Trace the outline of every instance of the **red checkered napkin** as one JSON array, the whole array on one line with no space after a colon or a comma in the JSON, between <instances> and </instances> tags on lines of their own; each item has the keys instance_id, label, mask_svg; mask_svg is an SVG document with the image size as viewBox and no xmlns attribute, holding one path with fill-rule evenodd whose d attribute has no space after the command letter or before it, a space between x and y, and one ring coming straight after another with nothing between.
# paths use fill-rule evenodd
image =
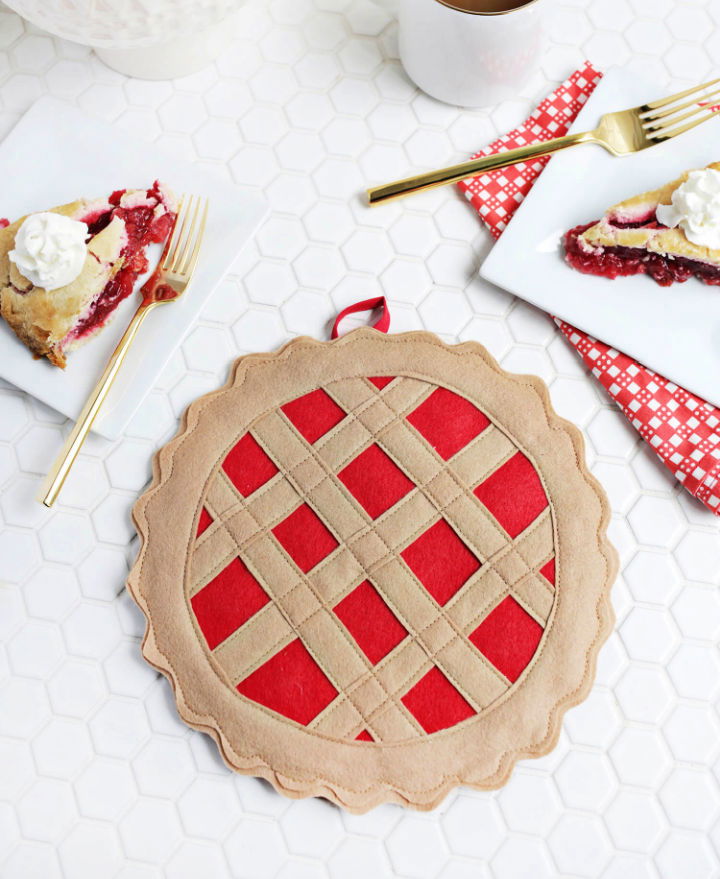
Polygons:
<instances>
[{"instance_id":1,"label":"red checkered napkin","mask_svg":"<svg viewBox=\"0 0 720 879\"><path fill-rule=\"evenodd\" d=\"M720 512L720 410L618 351L556 318L559 328L635 428L688 491L716 515ZM576 71L540 104L522 125L498 139L475 155L479 157L564 135L603 75L587 61L584 67ZM498 238L550 158L546 156L531 163L521 163L462 182L459 187L474 206L493 237Z\"/></svg>"}]
</instances>

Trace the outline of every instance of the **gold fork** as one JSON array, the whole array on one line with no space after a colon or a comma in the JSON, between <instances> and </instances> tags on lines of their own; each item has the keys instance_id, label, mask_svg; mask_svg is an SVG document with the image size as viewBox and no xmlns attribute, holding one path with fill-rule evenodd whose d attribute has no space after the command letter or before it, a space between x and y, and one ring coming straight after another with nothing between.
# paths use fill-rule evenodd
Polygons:
<instances>
[{"instance_id":1,"label":"gold fork","mask_svg":"<svg viewBox=\"0 0 720 879\"><path fill-rule=\"evenodd\" d=\"M175 221L156 270L141 289L142 301L108 362L102 375L88 399L51 470L41 493L42 503L49 508L53 505L132 344L144 320L157 306L177 300L185 291L191 279L197 263L205 228L208 210L207 199L192 196L182 196Z\"/></svg>"},{"instance_id":2,"label":"gold fork","mask_svg":"<svg viewBox=\"0 0 720 879\"><path fill-rule=\"evenodd\" d=\"M616 156L628 155L645 149L684 133L713 117L715 113L709 106L698 101L720 96L720 88L704 96L699 93L720 82L720 78L659 100L626 110L603 115L596 129L586 132L578 133L472 160L442 169L417 175L367 190L369 204L374 205L429 189L461 181L473 176L546 155L584 143L597 143ZM676 105L679 100L695 96L686 102Z\"/></svg>"}]
</instances>

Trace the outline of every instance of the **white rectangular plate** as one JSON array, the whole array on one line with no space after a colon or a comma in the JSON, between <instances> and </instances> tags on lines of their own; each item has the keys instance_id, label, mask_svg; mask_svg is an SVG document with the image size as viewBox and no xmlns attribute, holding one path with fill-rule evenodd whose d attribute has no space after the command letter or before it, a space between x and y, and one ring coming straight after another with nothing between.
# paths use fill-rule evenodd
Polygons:
<instances>
[{"instance_id":1,"label":"white rectangular plate","mask_svg":"<svg viewBox=\"0 0 720 879\"><path fill-rule=\"evenodd\" d=\"M706 122L689 133L632 156L617 159L597 145L580 146L556 155L549 163L480 269L483 277L585 331L710 402L720 404L720 287L705 285L695 279L663 288L644 275L611 280L574 271L563 260L562 235L576 225L598 219L614 203L665 183L686 170L720 160L720 119ZM617 68L605 75L573 125L572 132L594 128L602 113L634 106L663 96L663 90Z\"/></svg>"},{"instance_id":2,"label":"white rectangular plate","mask_svg":"<svg viewBox=\"0 0 720 879\"><path fill-rule=\"evenodd\" d=\"M35 103L0 145L1 190L0 215L12 220L26 213L45 209L84 197L100 197L122 188L148 188L156 178L168 184L177 194L184 192L207 196L211 207L200 260L191 287L180 301L160 308L147 318L93 428L107 439L117 439L233 261L266 214L267 204L260 194L237 187L203 169L164 155L154 147L49 96ZM35 360L4 323L0 320L0 376L65 415L76 418L138 304L137 296L130 296L120 305L110 325L69 357L66 370L57 369L44 360Z\"/></svg>"}]
</instances>

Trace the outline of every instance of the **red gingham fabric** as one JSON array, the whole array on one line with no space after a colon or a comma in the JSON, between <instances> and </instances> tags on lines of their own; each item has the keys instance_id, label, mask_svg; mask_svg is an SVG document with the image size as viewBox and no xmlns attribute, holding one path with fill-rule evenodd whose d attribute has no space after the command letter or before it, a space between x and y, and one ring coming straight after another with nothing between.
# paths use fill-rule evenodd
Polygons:
<instances>
[{"instance_id":1,"label":"red gingham fabric","mask_svg":"<svg viewBox=\"0 0 720 879\"><path fill-rule=\"evenodd\" d=\"M598 340L557 319L559 328L635 428L686 489L717 516L720 512L720 409L694 395ZM539 105L523 124L477 153L477 157L564 135L603 75L587 61ZM531 163L523 163L463 181L459 187L473 205L494 238L498 238L550 158L546 156Z\"/></svg>"}]
</instances>

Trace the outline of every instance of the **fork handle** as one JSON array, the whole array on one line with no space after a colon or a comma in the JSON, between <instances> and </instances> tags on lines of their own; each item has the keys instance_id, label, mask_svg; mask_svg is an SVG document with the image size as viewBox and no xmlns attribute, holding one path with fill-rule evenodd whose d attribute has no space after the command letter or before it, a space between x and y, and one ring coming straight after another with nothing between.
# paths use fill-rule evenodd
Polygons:
<instances>
[{"instance_id":1,"label":"fork handle","mask_svg":"<svg viewBox=\"0 0 720 879\"><path fill-rule=\"evenodd\" d=\"M582 143L597 142L595 131L567 135L543 142L510 150L458 164L442 169L421 174L370 189L367 192L369 204L373 206L418 192L462 181L468 178L531 159L547 155Z\"/></svg>"},{"instance_id":2,"label":"fork handle","mask_svg":"<svg viewBox=\"0 0 720 879\"><path fill-rule=\"evenodd\" d=\"M120 368L144 320L157 303L144 301L139 307L114 351L94 389L91 393L63 447L56 459L43 487L40 498L46 507L52 507L107 395Z\"/></svg>"}]
</instances>

